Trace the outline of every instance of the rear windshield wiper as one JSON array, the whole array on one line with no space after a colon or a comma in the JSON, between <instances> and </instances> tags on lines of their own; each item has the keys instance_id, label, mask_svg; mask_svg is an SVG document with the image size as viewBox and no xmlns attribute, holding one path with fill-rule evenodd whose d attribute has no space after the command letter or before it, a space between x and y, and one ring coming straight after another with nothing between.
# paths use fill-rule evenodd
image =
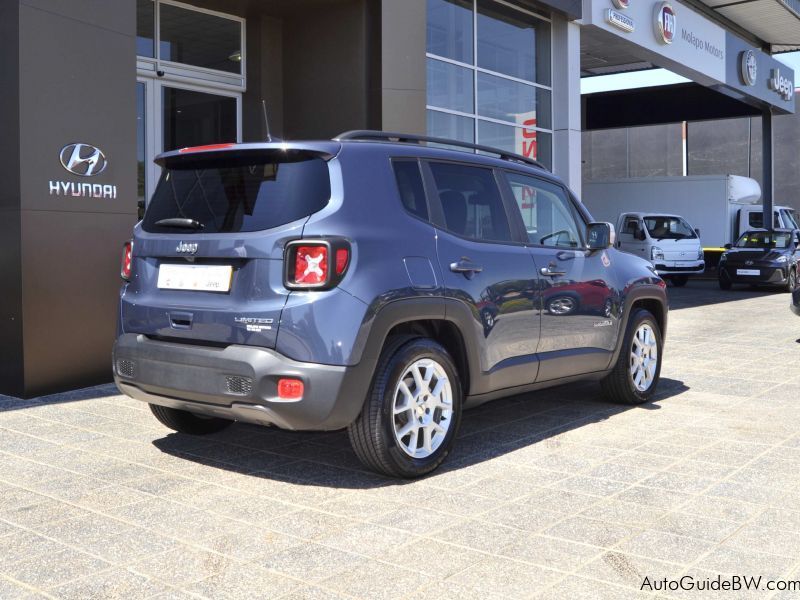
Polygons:
<instances>
[{"instance_id":1,"label":"rear windshield wiper","mask_svg":"<svg viewBox=\"0 0 800 600\"><path fill-rule=\"evenodd\" d=\"M187 218L166 218L155 222L155 225L160 226L181 228L198 230L204 228L204 225L195 219Z\"/></svg>"}]
</instances>

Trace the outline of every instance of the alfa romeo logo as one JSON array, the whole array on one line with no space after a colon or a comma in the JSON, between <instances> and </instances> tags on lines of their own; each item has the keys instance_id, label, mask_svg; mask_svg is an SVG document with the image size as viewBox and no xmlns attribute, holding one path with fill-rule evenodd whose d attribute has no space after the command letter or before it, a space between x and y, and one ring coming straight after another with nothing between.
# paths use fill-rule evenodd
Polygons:
<instances>
[{"instance_id":1,"label":"alfa romeo logo","mask_svg":"<svg viewBox=\"0 0 800 600\"><path fill-rule=\"evenodd\" d=\"M740 68L742 80L747 86L751 86L755 85L757 78L757 60L755 54L751 49L746 51L742 52L740 59Z\"/></svg>"},{"instance_id":2,"label":"alfa romeo logo","mask_svg":"<svg viewBox=\"0 0 800 600\"><path fill-rule=\"evenodd\" d=\"M669 2L663 2L657 6L655 18L656 24L656 32L658 38L666 44L671 44L675 35L677 27L676 12Z\"/></svg>"}]
</instances>

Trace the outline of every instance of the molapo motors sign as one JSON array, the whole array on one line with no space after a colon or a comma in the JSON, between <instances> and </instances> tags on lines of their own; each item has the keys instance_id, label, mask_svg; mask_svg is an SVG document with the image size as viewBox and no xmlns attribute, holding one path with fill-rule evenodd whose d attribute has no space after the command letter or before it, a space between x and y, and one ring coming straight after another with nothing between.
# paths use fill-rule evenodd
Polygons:
<instances>
[{"instance_id":1,"label":"molapo motors sign","mask_svg":"<svg viewBox=\"0 0 800 600\"><path fill-rule=\"evenodd\" d=\"M639 53L635 48L631 50L641 58L670 69L677 73L706 84L725 82L726 71L726 31L699 13L676 1L637 0L628 2L624 12L625 16L638 26L628 32L617 24L608 22L607 12L618 5L612 0L592 0L590 13L584 16L587 22L639 47Z\"/></svg>"},{"instance_id":2,"label":"molapo motors sign","mask_svg":"<svg viewBox=\"0 0 800 600\"><path fill-rule=\"evenodd\" d=\"M91 177L102 174L108 165L105 155L99 148L86 143L72 143L63 147L58 155L62 166L68 173L81 177ZM56 180L49 180L49 192L51 196L64 196L113 199L117 197L117 190L116 185L88 182Z\"/></svg>"}]
</instances>

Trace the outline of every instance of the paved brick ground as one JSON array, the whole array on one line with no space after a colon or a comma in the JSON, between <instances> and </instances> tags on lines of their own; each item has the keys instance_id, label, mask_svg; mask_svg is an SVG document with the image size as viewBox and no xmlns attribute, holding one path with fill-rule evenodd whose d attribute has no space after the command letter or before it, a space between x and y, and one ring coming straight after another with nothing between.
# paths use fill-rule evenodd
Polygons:
<instances>
[{"instance_id":1,"label":"paved brick ground","mask_svg":"<svg viewBox=\"0 0 800 600\"><path fill-rule=\"evenodd\" d=\"M414 483L388 482L360 470L343 433L296 434L238 425L208 439L171 434L152 418L146 407L105 387L29 401L0 398L0 598L119 598L524 598L576 598L701 597L697 592L643 594L639 590L643 578L713 577L736 574L800 580L800 369L800 321L788 311L788 295L746 291L718 292L710 284L693 282L684 290L671 290L673 304L659 401L628 410L604 402L596 385L577 385L491 403L467 414L455 456L436 475ZM770 592L724 592L720 597L770 597ZM798 591L772 597L798 597Z\"/></svg>"}]
</instances>

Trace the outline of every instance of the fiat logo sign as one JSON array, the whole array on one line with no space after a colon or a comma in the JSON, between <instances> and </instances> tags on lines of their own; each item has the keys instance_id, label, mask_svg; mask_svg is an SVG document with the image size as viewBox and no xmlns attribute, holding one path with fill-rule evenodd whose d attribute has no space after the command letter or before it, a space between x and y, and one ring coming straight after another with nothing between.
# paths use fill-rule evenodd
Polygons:
<instances>
[{"instance_id":1,"label":"fiat logo sign","mask_svg":"<svg viewBox=\"0 0 800 600\"><path fill-rule=\"evenodd\" d=\"M677 23L675 10L669 2L662 2L656 9L656 34L658 38L666 44L671 44L675 35L677 27Z\"/></svg>"},{"instance_id":2,"label":"fiat logo sign","mask_svg":"<svg viewBox=\"0 0 800 600\"><path fill-rule=\"evenodd\" d=\"M630 1L631 0L612 0L612 4L618 9L624 10L625 9L629 7Z\"/></svg>"}]
</instances>

